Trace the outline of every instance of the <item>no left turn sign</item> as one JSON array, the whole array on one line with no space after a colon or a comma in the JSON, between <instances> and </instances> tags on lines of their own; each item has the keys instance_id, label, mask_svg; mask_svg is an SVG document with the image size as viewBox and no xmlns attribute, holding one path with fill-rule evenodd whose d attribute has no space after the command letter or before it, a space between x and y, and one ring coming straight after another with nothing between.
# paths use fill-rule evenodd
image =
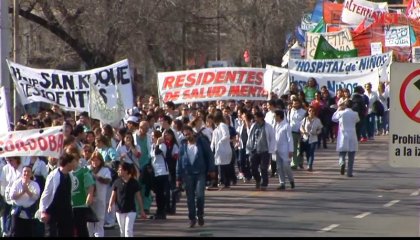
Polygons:
<instances>
[{"instance_id":1,"label":"no left turn sign","mask_svg":"<svg viewBox=\"0 0 420 240\"><path fill-rule=\"evenodd\" d=\"M402 83L400 90L399 96L401 107L404 112L408 117L416 122L420 123L420 68L419 70L414 71L405 78Z\"/></svg>"}]
</instances>

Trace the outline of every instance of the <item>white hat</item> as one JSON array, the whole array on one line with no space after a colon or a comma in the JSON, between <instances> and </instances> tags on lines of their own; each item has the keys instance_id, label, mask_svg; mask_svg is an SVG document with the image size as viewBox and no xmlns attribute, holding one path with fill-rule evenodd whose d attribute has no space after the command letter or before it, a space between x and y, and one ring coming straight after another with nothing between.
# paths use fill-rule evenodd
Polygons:
<instances>
[{"instance_id":1,"label":"white hat","mask_svg":"<svg viewBox=\"0 0 420 240\"><path fill-rule=\"evenodd\" d=\"M139 119L137 117L133 116L129 116L126 120L126 123L131 122L138 123Z\"/></svg>"}]
</instances>

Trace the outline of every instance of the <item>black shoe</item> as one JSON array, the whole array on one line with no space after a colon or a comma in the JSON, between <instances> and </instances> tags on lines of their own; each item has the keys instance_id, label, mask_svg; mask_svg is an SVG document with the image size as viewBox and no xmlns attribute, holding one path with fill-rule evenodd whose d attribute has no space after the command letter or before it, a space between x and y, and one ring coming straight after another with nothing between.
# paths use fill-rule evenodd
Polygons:
<instances>
[{"instance_id":1,"label":"black shoe","mask_svg":"<svg viewBox=\"0 0 420 240\"><path fill-rule=\"evenodd\" d=\"M285 186L285 184L281 184L278 188L277 186L277 190L282 191L286 189Z\"/></svg>"},{"instance_id":2,"label":"black shoe","mask_svg":"<svg viewBox=\"0 0 420 240\"><path fill-rule=\"evenodd\" d=\"M348 177L353 177L352 173L351 175L348 175Z\"/></svg>"},{"instance_id":3,"label":"black shoe","mask_svg":"<svg viewBox=\"0 0 420 240\"><path fill-rule=\"evenodd\" d=\"M299 164L299 168L301 169L305 169L304 168L303 164Z\"/></svg>"},{"instance_id":4,"label":"black shoe","mask_svg":"<svg viewBox=\"0 0 420 240\"><path fill-rule=\"evenodd\" d=\"M260 182L256 182L256 189L260 189L261 187L260 183L261 184Z\"/></svg>"},{"instance_id":5,"label":"black shoe","mask_svg":"<svg viewBox=\"0 0 420 240\"><path fill-rule=\"evenodd\" d=\"M345 165L342 165L340 170L340 174L343 175L345 174Z\"/></svg>"},{"instance_id":6,"label":"black shoe","mask_svg":"<svg viewBox=\"0 0 420 240\"><path fill-rule=\"evenodd\" d=\"M297 167L295 166L291 166L292 171L293 170L297 170Z\"/></svg>"},{"instance_id":7,"label":"black shoe","mask_svg":"<svg viewBox=\"0 0 420 240\"><path fill-rule=\"evenodd\" d=\"M312 172L313 171L312 167L308 167L307 170L307 171Z\"/></svg>"},{"instance_id":8,"label":"black shoe","mask_svg":"<svg viewBox=\"0 0 420 240\"><path fill-rule=\"evenodd\" d=\"M203 217L199 217L198 220L198 224L199 226L203 226L204 224L204 218Z\"/></svg>"},{"instance_id":9,"label":"black shoe","mask_svg":"<svg viewBox=\"0 0 420 240\"><path fill-rule=\"evenodd\" d=\"M295 184L294 181L292 181L291 180L290 185L293 190L295 188Z\"/></svg>"},{"instance_id":10,"label":"black shoe","mask_svg":"<svg viewBox=\"0 0 420 240\"><path fill-rule=\"evenodd\" d=\"M189 227L191 228L195 227L195 226L197 222L197 220L195 219L191 220L190 221Z\"/></svg>"}]
</instances>

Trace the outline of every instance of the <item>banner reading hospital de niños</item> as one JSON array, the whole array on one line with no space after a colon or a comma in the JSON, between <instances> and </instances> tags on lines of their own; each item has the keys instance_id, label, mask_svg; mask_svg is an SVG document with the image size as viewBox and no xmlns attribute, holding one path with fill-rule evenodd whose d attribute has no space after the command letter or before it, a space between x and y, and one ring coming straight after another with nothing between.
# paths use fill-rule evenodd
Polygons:
<instances>
[{"instance_id":1,"label":"banner reading hospital de ni\u00f1os","mask_svg":"<svg viewBox=\"0 0 420 240\"><path fill-rule=\"evenodd\" d=\"M392 50L386 53L363 57L336 59L313 60L309 59L290 59L288 65L288 69L301 72L311 73L334 74L348 74L348 75L360 73L371 72L377 69L379 75L380 81L384 82L389 80L390 68L392 61Z\"/></svg>"},{"instance_id":2,"label":"banner reading hospital de ni\u00f1os","mask_svg":"<svg viewBox=\"0 0 420 240\"><path fill-rule=\"evenodd\" d=\"M115 96L115 87L118 83L120 91L124 93L123 98L124 107L127 109L133 107L133 96L131 75L128 60L126 59L111 65L86 71L72 72L50 69L39 69L31 68L9 61L7 61L11 75L13 79L18 93L19 93L22 104L26 104L39 101L58 105L65 110L76 111L89 111L89 100L90 82L98 88L101 95L109 107L114 107L117 103Z\"/></svg>"},{"instance_id":3,"label":"banner reading hospital de ni\u00f1os","mask_svg":"<svg viewBox=\"0 0 420 240\"><path fill-rule=\"evenodd\" d=\"M264 89L264 77L265 69L261 68L245 68L231 67L229 68L213 68L171 72L162 72L158 73L158 87L160 99L162 102L172 101L176 104L197 101L206 101L227 100L231 99L238 100L266 100L268 97L268 91Z\"/></svg>"},{"instance_id":4,"label":"banner reading hospital de ni\u00f1os","mask_svg":"<svg viewBox=\"0 0 420 240\"><path fill-rule=\"evenodd\" d=\"M23 156L50 156L56 158L60 157L63 149L64 143L63 126L59 126L57 127L50 127L46 128L17 131L0 134L0 157Z\"/></svg>"}]
</instances>

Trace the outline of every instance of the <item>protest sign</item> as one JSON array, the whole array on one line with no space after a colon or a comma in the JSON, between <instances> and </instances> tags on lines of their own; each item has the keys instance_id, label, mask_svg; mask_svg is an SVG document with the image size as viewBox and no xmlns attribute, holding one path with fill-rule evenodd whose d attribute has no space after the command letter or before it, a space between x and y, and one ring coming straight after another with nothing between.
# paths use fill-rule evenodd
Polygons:
<instances>
[{"instance_id":1,"label":"protest sign","mask_svg":"<svg viewBox=\"0 0 420 240\"><path fill-rule=\"evenodd\" d=\"M115 85L120 85L120 91L124 92L123 100L125 109L130 109L133 105L132 83L128 60L123 60L111 65L86 71L74 72L69 72L51 69L39 69L31 68L9 61L7 61L11 75L15 83L16 89L19 94L22 104L26 104L38 101L58 105L65 110L78 111L89 111L89 86L91 82L98 87L100 93L109 107L116 105L116 99L111 96L115 93Z\"/></svg>"},{"instance_id":2,"label":"protest sign","mask_svg":"<svg viewBox=\"0 0 420 240\"><path fill-rule=\"evenodd\" d=\"M322 33L317 33L307 32L306 35L306 58L309 59L314 59L316 49L321 35L328 41L328 43L336 49L340 51L348 51L354 49L354 45L352 39L351 33L350 33L349 29L343 29L341 30L336 32Z\"/></svg>"},{"instance_id":3,"label":"protest sign","mask_svg":"<svg viewBox=\"0 0 420 240\"><path fill-rule=\"evenodd\" d=\"M160 99L162 102L172 101L176 104L181 103L200 101L205 101L228 100L232 99L237 100L266 100L268 97L268 91L264 89L264 77L265 69L261 68L246 68L230 67L228 68L213 68L184 71L166 72L162 72L158 73L158 88Z\"/></svg>"},{"instance_id":4,"label":"protest sign","mask_svg":"<svg viewBox=\"0 0 420 240\"><path fill-rule=\"evenodd\" d=\"M46 128L17 131L6 133L0 134L0 157L23 156L49 156L59 158L62 153L63 149L64 136L63 133L63 126L59 126L57 127L50 127Z\"/></svg>"},{"instance_id":5,"label":"protest sign","mask_svg":"<svg viewBox=\"0 0 420 240\"><path fill-rule=\"evenodd\" d=\"M385 32L385 46L388 47L395 47L393 46L400 47L409 47L411 46L410 39L410 30L408 25L404 26L385 26L384 30Z\"/></svg>"},{"instance_id":6,"label":"protest sign","mask_svg":"<svg viewBox=\"0 0 420 240\"><path fill-rule=\"evenodd\" d=\"M356 73L370 72L378 68L380 79L382 81L389 81L389 70L392 60L392 51L387 52L387 53L363 57L350 58L336 59L314 60L304 59L289 59L288 69L290 70L306 72L311 73L322 73L326 74L337 73L353 74Z\"/></svg>"},{"instance_id":7,"label":"protest sign","mask_svg":"<svg viewBox=\"0 0 420 240\"><path fill-rule=\"evenodd\" d=\"M341 17L342 22L349 24L359 25L365 18L372 18L375 14L380 13L388 12L388 2L378 2L378 3L365 0L345 0L343 4L343 9Z\"/></svg>"},{"instance_id":8,"label":"protest sign","mask_svg":"<svg viewBox=\"0 0 420 240\"><path fill-rule=\"evenodd\" d=\"M125 111L118 84L116 87L116 92L114 98L117 99L117 103L114 107L109 107L105 102L103 98L100 94L99 89L93 84L91 84L90 93L90 102L89 107L90 117L96 119L100 120L104 124L109 124L113 127L119 127L121 121L124 117Z\"/></svg>"},{"instance_id":9,"label":"protest sign","mask_svg":"<svg viewBox=\"0 0 420 240\"><path fill-rule=\"evenodd\" d=\"M269 91L276 93L279 97L284 94L289 90L288 72L288 68L283 68L270 65L267 64L266 67L267 70L264 76L264 81L266 85L268 83L267 82L271 81L271 86L267 89L272 89Z\"/></svg>"},{"instance_id":10,"label":"protest sign","mask_svg":"<svg viewBox=\"0 0 420 240\"><path fill-rule=\"evenodd\" d=\"M330 92L335 92L341 88L345 88L349 89L352 94L354 87L359 85L364 86L365 84L370 82L372 85L372 90L376 90L379 84L379 80L378 71L374 70L370 72L359 73L347 74L332 74L314 73L302 72L291 70L289 70L289 78L290 82L296 82L301 89L306 85L309 78L311 77L315 78L319 86L317 87L326 86Z\"/></svg>"}]
</instances>

